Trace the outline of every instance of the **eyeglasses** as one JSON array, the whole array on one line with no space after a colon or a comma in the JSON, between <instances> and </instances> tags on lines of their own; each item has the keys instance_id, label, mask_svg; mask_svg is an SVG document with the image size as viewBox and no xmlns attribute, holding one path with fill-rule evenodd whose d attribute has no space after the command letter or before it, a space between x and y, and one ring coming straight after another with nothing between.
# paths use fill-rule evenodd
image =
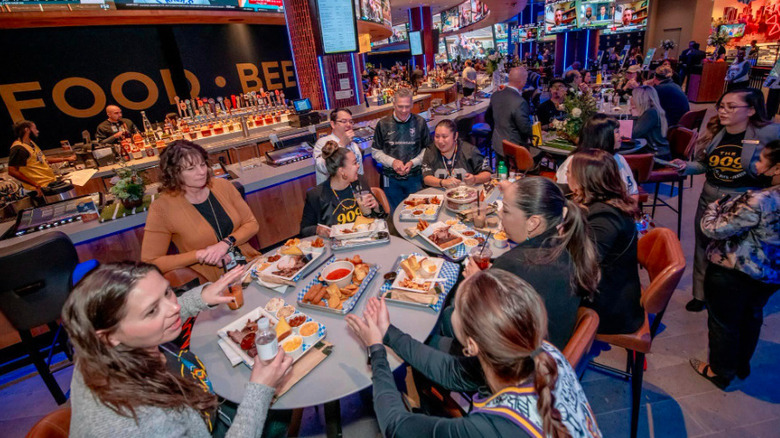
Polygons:
<instances>
[{"instance_id":1,"label":"eyeglasses","mask_svg":"<svg viewBox=\"0 0 780 438\"><path fill-rule=\"evenodd\" d=\"M354 121L351 119L341 119L343 120L338 120L335 122L346 125L350 125L354 124Z\"/></svg>"},{"instance_id":2,"label":"eyeglasses","mask_svg":"<svg viewBox=\"0 0 780 438\"><path fill-rule=\"evenodd\" d=\"M749 105L725 105L721 104L716 107L717 111L719 111L723 110L726 112L734 112L736 109L741 108L747 108L751 106Z\"/></svg>"}]
</instances>

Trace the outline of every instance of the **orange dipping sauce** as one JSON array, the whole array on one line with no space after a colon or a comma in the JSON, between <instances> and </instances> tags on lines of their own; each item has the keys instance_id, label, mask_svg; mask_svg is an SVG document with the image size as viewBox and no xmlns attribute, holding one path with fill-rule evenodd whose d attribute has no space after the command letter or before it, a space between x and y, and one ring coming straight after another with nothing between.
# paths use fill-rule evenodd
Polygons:
<instances>
[{"instance_id":1,"label":"orange dipping sauce","mask_svg":"<svg viewBox=\"0 0 780 438\"><path fill-rule=\"evenodd\" d=\"M337 269L331 272L326 276L326 280L332 280L330 281L338 280L345 277L350 274L350 270L342 268L343 269Z\"/></svg>"}]
</instances>

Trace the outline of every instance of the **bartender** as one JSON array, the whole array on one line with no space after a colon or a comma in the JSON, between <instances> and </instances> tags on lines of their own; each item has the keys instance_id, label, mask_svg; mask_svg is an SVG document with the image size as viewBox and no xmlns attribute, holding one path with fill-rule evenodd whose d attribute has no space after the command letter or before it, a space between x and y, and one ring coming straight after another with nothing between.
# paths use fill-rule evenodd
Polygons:
<instances>
[{"instance_id":1,"label":"bartender","mask_svg":"<svg viewBox=\"0 0 780 438\"><path fill-rule=\"evenodd\" d=\"M115 105L110 105L106 107L107 119L99 124L96 131L96 138L101 144L108 145L119 143L124 136L132 134L136 130L134 123L130 120L122 117L122 112L121 108Z\"/></svg>"},{"instance_id":2,"label":"bartender","mask_svg":"<svg viewBox=\"0 0 780 438\"><path fill-rule=\"evenodd\" d=\"M11 147L8 164L10 176L20 181L26 192L35 192L55 181L56 177L49 164L69 161L73 161L77 158L73 156L51 158L47 160L42 151L33 140L38 136L39 132L34 122L23 120L14 125L15 140Z\"/></svg>"}]
</instances>

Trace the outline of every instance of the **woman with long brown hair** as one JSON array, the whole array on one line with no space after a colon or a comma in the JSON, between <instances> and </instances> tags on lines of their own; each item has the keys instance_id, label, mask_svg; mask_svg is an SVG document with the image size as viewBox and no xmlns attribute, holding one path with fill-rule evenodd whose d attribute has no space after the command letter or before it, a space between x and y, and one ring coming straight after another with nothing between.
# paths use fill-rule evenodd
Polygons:
<instances>
[{"instance_id":1,"label":"woman with long brown hair","mask_svg":"<svg viewBox=\"0 0 780 438\"><path fill-rule=\"evenodd\" d=\"M459 342L464 345L463 356L454 356L420 343L390 324L389 315L384 299L370 298L362 317L347 315L347 323L368 349L373 375L374 407L382 433L387 437L421 437L425 438L483 436L514 437L600 437L601 433L574 371L560 351L546 341L547 314L542 299L527 282L506 271L493 269L470 276L458 288L452 322ZM429 379L449 390L474 392L473 409L465 418L448 419L406 412L389 367L385 345Z\"/></svg>"},{"instance_id":2,"label":"woman with long brown hair","mask_svg":"<svg viewBox=\"0 0 780 438\"><path fill-rule=\"evenodd\" d=\"M767 143L780 137L780 125L770 123L766 115L763 93L759 89L747 88L725 92L716 103L717 115L708 122L707 127L697 142L694 161L673 160L681 173L688 175L706 173L706 178L699 200L694 221L695 236L696 240L693 269L693 298L686 306L687 310L697 312L705 308L704 277L708 263L706 253L710 239L702 233L700 222L708 205L726 195L736 197L740 194L752 189L758 189L768 186L768 181L756 173L756 165L760 159L761 151Z\"/></svg>"},{"instance_id":3,"label":"woman with long brown hair","mask_svg":"<svg viewBox=\"0 0 780 438\"><path fill-rule=\"evenodd\" d=\"M641 305L641 288L637 266L637 233L635 221L640 214L636 200L628 195L622 182L616 161L611 159L609 153L598 149L579 151L573 155L568 171L568 181L574 195L573 200L587 209L592 238L597 249L601 276L597 291L592 298L582 299L582 305L593 308L599 315L600 321L598 332L602 334L619 334L632 333L640 328L644 320L644 312Z\"/></svg>"},{"instance_id":4,"label":"woman with long brown hair","mask_svg":"<svg viewBox=\"0 0 780 438\"><path fill-rule=\"evenodd\" d=\"M232 183L221 178L212 178L208 163L208 154L200 145L184 140L177 140L170 145L160 154L160 168L162 172L163 193L151 204L144 229L141 258L144 262L154 264L164 273L183 267L190 267L209 281L214 281L223 273L222 265L230 269L237 264L243 264L260 254L248 242L259 230L259 226L249 206ZM167 254L171 243L176 246L179 254Z\"/></svg>"},{"instance_id":5,"label":"woman with long brown hair","mask_svg":"<svg viewBox=\"0 0 780 438\"><path fill-rule=\"evenodd\" d=\"M528 177L503 187L503 206L499 212L506 235L519 245L495 259L492 267L508 271L528 282L542 297L549 315L548 340L562 350L572 335L581 298L590 297L596 292L600 276L596 249L589 236L589 229L584 210L576 203L566 199L556 184L549 179L541 177ZM480 270L470 259L464 271L464 277L470 277Z\"/></svg>"},{"instance_id":6,"label":"woman with long brown hair","mask_svg":"<svg viewBox=\"0 0 780 438\"><path fill-rule=\"evenodd\" d=\"M205 369L195 354L188 350L181 350L170 344L181 332L182 321L211 306L227 303L234 298L220 295L229 285L240 279L245 269L235 269L213 283L190 290L177 299L170 286L155 266L141 263L119 263L100 266L81 281L66 301L62 314L63 323L75 347L76 363L71 386L71 436L113 438L163 436L211 437L224 435L228 426ZM292 366L292 359L281 352L267 364L256 358L243 400L226 435L232 437L258 437L262 432L267 412L275 390Z\"/></svg>"}]
</instances>

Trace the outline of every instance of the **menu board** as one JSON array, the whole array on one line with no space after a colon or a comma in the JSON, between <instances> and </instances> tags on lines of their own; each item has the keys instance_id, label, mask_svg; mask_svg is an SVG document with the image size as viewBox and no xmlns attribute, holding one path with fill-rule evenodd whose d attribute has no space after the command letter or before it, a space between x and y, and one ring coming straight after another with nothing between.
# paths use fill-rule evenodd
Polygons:
<instances>
[{"instance_id":1,"label":"menu board","mask_svg":"<svg viewBox=\"0 0 780 438\"><path fill-rule=\"evenodd\" d=\"M549 34L563 32L569 30L575 29L577 25L577 13L576 2L566 0L549 3L545 5L545 32Z\"/></svg>"},{"instance_id":2,"label":"menu board","mask_svg":"<svg viewBox=\"0 0 780 438\"><path fill-rule=\"evenodd\" d=\"M602 28L612 25L614 14L614 0L584 0L582 1L577 1L577 19L579 28Z\"/></svg>"},{"instance_id":3,"label":"menu board","mask_svg":"<svg viewBox=\"0 0 780 438\"><path fill-rule=\"evenodd\" d=\"M321 41L322 45L322 54L333 54L354 52L358 52L358 37L353 0L317 0L317 7ZM349 14L344 12L349 10Z\"/></svg>"}]
</instances>

